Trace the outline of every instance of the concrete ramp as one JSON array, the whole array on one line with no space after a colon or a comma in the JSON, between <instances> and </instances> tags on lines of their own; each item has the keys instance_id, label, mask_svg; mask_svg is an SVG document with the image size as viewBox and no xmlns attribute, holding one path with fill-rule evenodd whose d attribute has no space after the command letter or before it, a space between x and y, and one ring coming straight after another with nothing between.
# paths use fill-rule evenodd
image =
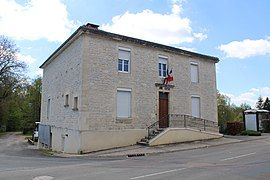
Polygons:
<instances>
[{"instance_id":1,"label":"concrete ramp","mask_svg":"<svg viewBox=\"0 0 270 180\"><path fill-rule=\"evenodd\" d=\"M149 146L153 146L165 144L177 143L194 141L203 140L214 139L223 137L223 135L222 134L204 131L199 130L190 128L167 128L167 129L149 141Z\"/></svg>"}]
</instances>

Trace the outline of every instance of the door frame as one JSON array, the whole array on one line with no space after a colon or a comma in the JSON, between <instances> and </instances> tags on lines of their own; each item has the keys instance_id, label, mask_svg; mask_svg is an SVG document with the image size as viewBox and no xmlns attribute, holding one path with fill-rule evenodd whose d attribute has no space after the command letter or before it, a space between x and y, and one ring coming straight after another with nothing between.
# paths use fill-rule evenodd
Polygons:
<instances>
[{"instance_id":1,"label":"door frame","mask_svg":"<svg viewBox=\"0 0 270 180\"><path fill-rule=\"evenodd\" d=\"M158 125L161 125L159 124L160 118L163 118L159 116L160 112L160 104L159 106L160 102L159 104L160 100L160 93L167 93L168 95L168 103L167 107L168 115L170 114L170 91L158 91L157 94L157 117ZM162 127L165 128L169 127L169 116L167 119L167 127Z\"/></svg>"}]
</instances>

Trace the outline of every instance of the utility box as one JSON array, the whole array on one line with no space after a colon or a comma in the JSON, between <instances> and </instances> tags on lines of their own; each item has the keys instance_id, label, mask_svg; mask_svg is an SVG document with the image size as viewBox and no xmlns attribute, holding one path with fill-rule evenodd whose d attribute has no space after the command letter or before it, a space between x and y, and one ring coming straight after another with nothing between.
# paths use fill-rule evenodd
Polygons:
<instances>
[{"instance_id":1,"label":"utility box","mask_svg":"<svg viewBox=\"0 0 270 180\"><path fill-rule=\"evenodd\" d=\"M243 112L243 117L245 129L246 130L262 131L263 130L262 123L263 120L269 119L269 111L267 110L251 109Z\"/></svg>"}]
</instances>

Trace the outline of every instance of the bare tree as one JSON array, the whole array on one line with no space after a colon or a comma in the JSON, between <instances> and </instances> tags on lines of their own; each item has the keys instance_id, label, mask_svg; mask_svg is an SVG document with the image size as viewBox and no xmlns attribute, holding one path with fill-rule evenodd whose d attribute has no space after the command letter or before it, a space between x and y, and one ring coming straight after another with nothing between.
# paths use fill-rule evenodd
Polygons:
<instances>
[{"instance_id":1,"label":"bare tree","mask_svg":"<svg viewBox=\"0 0 270 180\"><path fill-rule=\"evenodd\" d=\"M22 78L24 70L26 69L26 64L23 62L18 60L17 56L18 50L18 49L14 43L6 37L4 36L0 36L0 102L8 96L16 86L20 83L20 79Z\"/></svg>"},{"instance_id":2,"label":"bare tree","mask_svg":"<svg viewBox=\"0 0 270 180\"><path fill-rule=\"evenodd\" d=\"M17 57L18 49L14 43L6 37L4 36L0 36L0 77L8 76L12 76L14 77L20 74L26 67L25 63L21 61L18 61Z\"/></svg>"}]
</instances>

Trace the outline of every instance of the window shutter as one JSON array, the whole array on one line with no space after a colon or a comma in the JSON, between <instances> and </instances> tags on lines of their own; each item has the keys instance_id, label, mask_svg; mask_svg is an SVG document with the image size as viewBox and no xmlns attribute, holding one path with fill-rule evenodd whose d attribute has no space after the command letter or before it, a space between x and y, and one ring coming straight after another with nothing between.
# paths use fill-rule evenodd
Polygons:
<instances>
[{"instance_id":1,"label":"window shutter","mask_svg":"<svg viewBox=\"0 0 270 180\"><path fill-rule=\"evenodd\" d=\"M130 51L126 51L126 50L119 49L119 59L126 60L130 60Z\"/></svg>"},{"instance_id":2,"label":"window shutter","mask_svg":"<svg viewBox=\"0 0 270 180\"><path fill-rule=\"evenodd\" d=\"M192 103L191 101L192 105L192 116L196 117L200 117L200 98L198 97L192 97L191 99Z\"/></svg>"},{"instance_id":3,"label":"window shutter","mask_svg":"<svg viewBox=\"0 0 270 180\"><path fill-rule=\"evenodd\" d=\"M198 65L194 64L191 64L191 81L197 83L199 82L198 73Z\"/></svg>"},{"instance_id":4,"label":"window shutter","mask_svg":"<svg viewBox=\"0 0 270 180\"><path fill-rule=\"evenodd\" d=\"M117 117L124 118L132 117L131 116L131 92L129 91L117 91Z\"/></svg>"}]
</instances>

